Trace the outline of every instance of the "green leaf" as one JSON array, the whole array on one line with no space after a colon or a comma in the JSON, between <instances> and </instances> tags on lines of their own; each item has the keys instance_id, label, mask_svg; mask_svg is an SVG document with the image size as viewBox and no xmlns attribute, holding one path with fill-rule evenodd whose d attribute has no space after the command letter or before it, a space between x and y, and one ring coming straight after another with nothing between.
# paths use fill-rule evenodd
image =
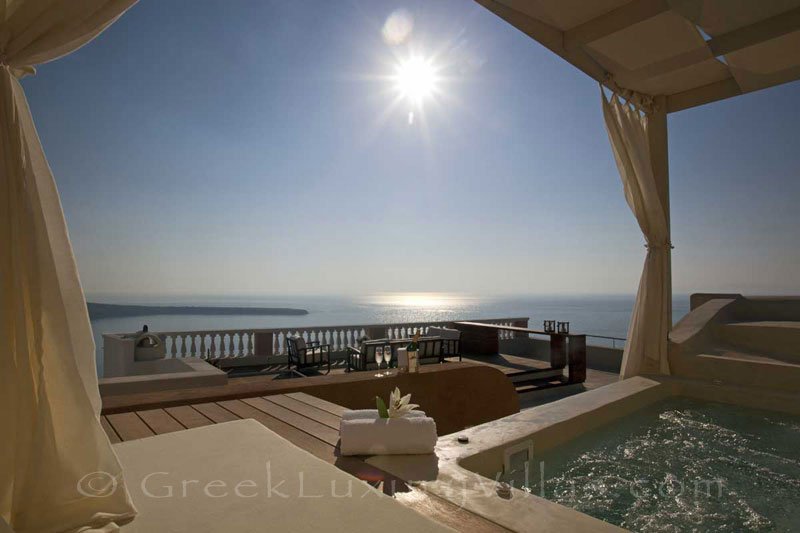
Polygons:
<instances>
[{"instance_id":1,"label":"green leaf","mask_svg":"<svg viewBox=\"0 0 800 533\"><path fill-rule=\"evenodd\" d=\"M383 400L378 396L376 396L376 402L377 408L380 418L388 419L389 415L388 410Z\"/></svg>"}]
</instances>

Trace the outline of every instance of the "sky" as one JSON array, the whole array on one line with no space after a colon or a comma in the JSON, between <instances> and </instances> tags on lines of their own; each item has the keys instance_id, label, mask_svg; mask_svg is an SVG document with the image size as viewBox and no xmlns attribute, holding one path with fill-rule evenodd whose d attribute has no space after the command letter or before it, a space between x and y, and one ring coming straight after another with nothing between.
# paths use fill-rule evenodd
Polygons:
<instances>
[{"instance_id":1,"label":"sky","mask_svg":"<svg viewBox=\"0 0 800 533\"><path fill-rule=\"evenodd\" d=\"M390 1L142 0L96 40L68 56L42 66L22 82L61 197L86 294L360 294L374 292L453 292L477 294L635 293L644 259L643 237L626 203L603 123L599 87L593 80L470 0ZM756 294L800 292L800 82L785 85L669 115L674 292L731 291ZM399 97L394 76L399 63L413 56L428 60L437 74L436 93L417 103ZM414 21L401 43L387 42L382 30L393 12Z\"/></svg>"}]
</instances>

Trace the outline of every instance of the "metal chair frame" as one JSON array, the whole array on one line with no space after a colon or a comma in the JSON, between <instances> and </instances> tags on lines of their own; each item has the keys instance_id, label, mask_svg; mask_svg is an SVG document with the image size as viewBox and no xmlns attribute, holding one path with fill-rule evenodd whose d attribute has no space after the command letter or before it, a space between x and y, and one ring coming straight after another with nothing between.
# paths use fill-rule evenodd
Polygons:
<instances>
[{"instance_id":1,"label":"metal chair frame","mask_svg":"<svg viewBox=\"0 0 800 533\"><path fill-rule=\"evenodd\" d=\"M330 345L326 344L322 344L318 341L306 341L306 348L298 348L296 338L292 337L287 337L286 341L287 345L288 359L288 373L306 377L308 376L301 371L310 368L319 368L326 362L327 368L326 374L330 373L331 364L330 359Z\"/></svg>"}]
</instances>

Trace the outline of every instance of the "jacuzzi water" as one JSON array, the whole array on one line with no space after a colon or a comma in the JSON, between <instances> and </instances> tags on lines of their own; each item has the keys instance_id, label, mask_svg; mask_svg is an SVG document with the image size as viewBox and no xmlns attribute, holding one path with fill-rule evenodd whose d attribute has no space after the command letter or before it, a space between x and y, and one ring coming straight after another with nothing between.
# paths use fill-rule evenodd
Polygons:
<instances>
[{"instance_id":1,"label":"jacuzzi water","mask_svg":"<svg viewBox=\"0 0 800 533\"><path fill-rule=\"evenodd\" d=\"M671 397L641 410L607 427L588 433L549 453L535 454L527 467L506 476L507 481L543 497L633 531L656 532L708 531L712 532L775 531L800 531L800 417L680 397Z\"/></svg>"}]
</instances>

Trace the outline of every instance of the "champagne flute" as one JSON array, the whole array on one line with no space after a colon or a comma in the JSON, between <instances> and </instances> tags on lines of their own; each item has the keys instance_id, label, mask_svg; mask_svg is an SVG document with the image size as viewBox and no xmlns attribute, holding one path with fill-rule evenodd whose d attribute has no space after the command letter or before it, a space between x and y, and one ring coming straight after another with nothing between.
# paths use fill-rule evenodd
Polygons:
<instances>
[{"instance_id":1,"label":"champagne flute","mask_svg":"<svg viewBox=\"0 0 800 533\"><path fill-rule=\"evenodd\" d=\"M383 346L376 346L375 348L374 355L377 366L378 373L374 377L382 377L382 373L380 372L383 358Z\"/></svg>"},{"instance_id":2,"label":"champagne flute","mask_svg":"<svg viewBox=\"0 0 800 533\"><path fill-rule=\"evenodd\" d=\"M390 368L391 368L392 350L391 345L384 345L384 355L383 359L386 364L386 371L383 375L387 376L391 375Z\"/></svg>"}]
</instances>

